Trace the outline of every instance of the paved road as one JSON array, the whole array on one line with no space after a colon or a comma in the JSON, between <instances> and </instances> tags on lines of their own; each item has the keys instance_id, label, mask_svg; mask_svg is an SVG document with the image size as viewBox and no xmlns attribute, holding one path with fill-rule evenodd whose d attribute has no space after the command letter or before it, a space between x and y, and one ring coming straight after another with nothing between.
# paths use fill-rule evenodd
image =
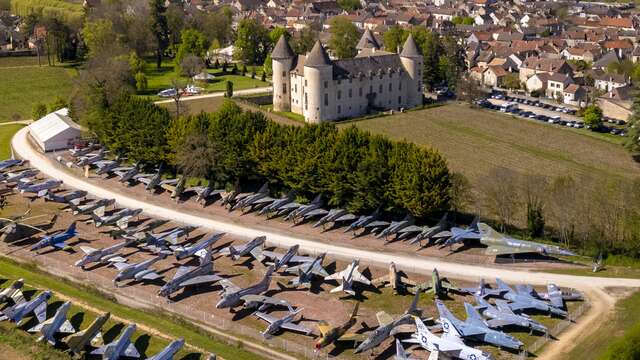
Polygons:
<instances>
[{"instance_id":1,"label":"paved road","mask_svg":"<svg viewBox=\"0 0 640 360\"><path fill-rule=\"evenodd\" d=\"M271 91L273 87L269 86L270 87L263 87L250 89L238 90L233 92L234 96L238 96L259 94ZM183 97L182 96L181 101L188 101L208 98L219 97L223 97L225 94L225 92L217 92L213 93ZM167 100L162 100L154 102L157 104L167 103L171 103L175 101L172 98Z\"/></svg>"}]
</instances>

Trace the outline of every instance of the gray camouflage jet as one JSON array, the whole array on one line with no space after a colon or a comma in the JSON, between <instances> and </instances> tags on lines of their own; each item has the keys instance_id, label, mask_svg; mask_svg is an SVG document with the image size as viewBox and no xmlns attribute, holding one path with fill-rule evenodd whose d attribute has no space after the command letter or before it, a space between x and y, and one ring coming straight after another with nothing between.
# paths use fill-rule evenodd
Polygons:
<instances>
[{"instance_id":1,"label":"gray camouflage jet","mask_svg":"<svg viewBox=\"0 0 640 360\"><path fill-rule=\"evenodd\" d=\"M40 332L41 336L38 341L46 340L50 345L55 346L57 342L54 336L58 333L64 333L71 334L75 332L75 328L73 326L67 319L67 314L70 308L71 304L70 302L66 302L59 307L54 315L51 319L38 323L27 331L33 333Z\"/></svg>"},{"instance_id":2,"label":"gray camouflage jet","mask_svg":"<svg viewBox=\"0 0 640 360\"><path fill-rule=\"evenodd\" d=\"M93 346L101 346L100 342L102 338L100 331L103 325L107 322L110 317L110 313L108 312L97 317L86 329L65 337L62 341L67 344L69 352L78 355L82 353L87 345L91 344Z\"/></svg>"},{"instance_id":3,"label":"gray camouflage jet","mask_svg":"<svg viewBox=\"0 0 640 360\"><path fill-rule=\"evenodd\" d=\"M495 301L495 306L492 305L482 297L476 295L475 297L477 304L475 307L483 316L489 319L486 322L489 327L493 328L497 328L509 326L516 326L525 328L542 333L547 333L547 328L540 323L523 314L515 314L508 305L506 301L499 299Z\"/></svg>"},{"instance_id":4,"label":"gray camouflage jet","mask_svg":"<svg viewBox=\"0 0 640 360\"><path fill-rule=\"evenodd\" d=\"M573 252L563 249L557 246L516 239L500 233L495 230L485 223L479 223L478 228L481 235L480 239L480 243L487 246L484 254L497 256L502 255L512 255L526 253L536 253L547 256L575 256Z\"/></svg>"},{"instance_id":5,"label":"gray camouflage jet","mask_svg":"<svg viewBox=\"0 0 640 360\"><path fill-rule=\"evenodd\" d=\"M0 305L10 301L14 304L18 304L19 303L24 302L24 296L22 292L22 289L24 285L24 279L19 279L14 282L8 287L0 291Z\"/></svg>"},{"instance_id":6,"label":"gray camouflage jet","mask_svg":"<svg viewBox=\"0 0 640 360\"><path fill-rule=\"evenodd\" d=\"M487 286L484 280L485 279L481 279L477 287L465 288L459 288L458 292L469 294L476 296L484 297L491 296L497 296L499 297L502 293L502 291L498 289L493 289Z\"/></svg>"},{"instance_id":7,"label":"gray camouflage jet","mask_svg":"<svg viewBox=\"0 0 640 360\"><path fill-rule=\"evenodd\" d=\"M163 185L174 185L177 183L178 179L172 179L162 180L162 170L158 169L156 173L150 176L140 176L136 178L137 181L145 185L145 190L152 192L156 190L157 186L162 188Z\"/></svg>"},{"instance_id":8,"label":"gray camouflage jet","mask_svg":"<svg viewBox=\"0 0 640 360\"><path fill-rule=\"evenodd\" d=\"M310 262L306 262L296 266L289 267L284 270L286 273L298 275L289 281L287 285L297 287L302 286L310 289L312 280L315 275L323 278L329 275L322 265L326 254L323 253L315 258Z\"/></svg>"},{"instance_id":9,"label":"gray camouflage jet","mask_svg":"<svg viewBox=\"0 0 640 360\"><path fill-rule=\"evenodd\" d=\"M401 236L407 234L413 234L418 233L424 231L421 227L414 225L415 219L409 213L403 220L399 221L395 221L390 224L387 228L383 229L380 233L376 235L376 238L383 238L387 241L389 241L389 237L395 235L397 240Z\"/></svg>"},{"instance_id":10,"label":"gray camouflage jet","mask_svg":"<svg viewBox=\"0 0 640 360\"><path fill-rule=\"evenodd\" d=\"M147 233L169 222L169 220L159 219L155 219L139 225L136 227L128 227L124 229L116 229L111 231L111 237L114 238L121 237L132 241L141 242L148 238L148 234Z\"/></svg>"},{"instance_id":11,"label":"gray camouflage jet","mask_svg":"<svg viewBox=\"0 0 640 360\"><path fill-rule=\"evenodd\" d=\"M65 203L69 203L73 202L75 204L79 204L86 196L88 192L81 190L77 190L69 192L62 195L59 195L48 191L44 194L43 199L48 202Z\"/></svg>"},{"instance_id":12,"label":"gray camouflage jet","mask_svg":"<svg viewBox=\"0 0 640 360\"><path fill-rule=\"evenodd\" d=\"M210 181L208 186L195 186L185 189L184 193L194 192L196 193L195 202L201 204L202 207L206 206L209 199L220 195L226 191L223 189L217 189L219 190L214 189Z\"/></svg>"},{"instance_id":13,"label":"gray camouflage jet","mask_svg":"<svg viewBox=\"0 0 640 360\"><path fill-rule=\"evenodd\" d=\"M308 335L312 334L312 330L301 325L294 323L295 317L304 309L300 308L295 310L291 307L288 307L289 313L281 318L277 318L269 314L259 311L257 311L253 314L257 317L269 323L268 327L261 333L263 337L268 338L282 329L298 332Z\"/></svg>"},{"instance_id":14,"label":"gray camouflage jet","mask_svg":"<svg viewBox=\"0 0 640 360\"><path fill-rule=\"evenodd\" d=\"M102 360L117 360L123 357L136 358L140 358L141 356L136 348L131 342L131 338L137 329L136 324L131 324L126 327L118 339L108 344L102 346L94 350L89 354L94 355L102 355Z\"/></svg>"},{"instance_id":15,"label":"gray camouflage jet","mask_svg":"<svg viewBox=\"0 0 640 360\"><path fill-rule=\"evenodd\" d=\"M220 252L229 256L236 262L240 257L251 255L250 256L259 261L263 261L264 257L262 254L262 248L266 240L266 236L260 236L255 238L248 243L237 247L233 245L223 249Z\"/></svg>"},{"instance_id":16,"label":"gray camouflage jet","mask_svg":"<svg viewBox=\"0 0 640 360\"><path fill-rule=\"evenodd\" d=\"M347 210L343 209L331 209L328 213L317 221L313 226L315 228L321 226L323 226L324 229L326 224L332 224L332 226L336 226L336 224L342 223L348 221L352 221L356 219L356 215L350 214Z\"/></svg>"},{"instance_id":17,"label":"gray camouflage jet","mask_svg":"<svg viewBox=\"0 0 640 360\"><path fill-rule=\"evenodd\" d=\"M471 305L465 302L465 310L467 314L467 319L462 321L455 317L447 308L441 300L436 299L436 306L438 310L442 326L443 332L448 333L452 328L463 337L461 338L467 338L482 342L488 343L499 347L503 347L515 350L519 350L524 344L514 337L505 333L491 329L487 324Z\"/></svg>"},{"instance_id":18,"label":"gray camouflage jet","mask_svg":"<svg viewBox=\"0 0 640 360\"><path fill-rule=\"evenodd\" d=\"M94 153L90 153L83 156L79 156L76 165L78 167L83 167L87 165L91 165L96 163L99 161L103 160L106 155L109 151L103 150L105 149L100 149L98 152Z\"/></svg>"},{"instance_id":19,"label":"gray camouflage jet","mask_svg":"<svg viewBox=\"0 0 640 360\"><path fill-rule=\"evenodd\" d=\"M466 240L470 240L474 239L479 240L482 236L478 225L479 219L478 217L475 217L471 224L466 228L453 227L450 229L451 235L443 244L442 247L450 247L455 244L464 242Z\"/></svg>"},{"instance_id":20,"label":"gray camouflage jet","mask_svg":"<svg viewBox=\"0 0 640 360\"><path fill-rule=\"evenodd\" d=\"M290 204L294 204L294 201L296 194L295 190L290 190L284 197L275 200L259 210L258 214L261 215L277 212L286 207ZM298 207L299 205L295 203L295 207L291 206L291 210Z\"/></svg>"},{"instance_id":21,"label":"gray camouflage jet","mask_svg":"<svg viewBox=\"0 0 640 360\"><path fill-rule=\"evenodd\" d=\"M46 315L47 303L53 294L48 290L41 293L30 301L22 302L4 309L0 313L0 321L8 320L16 323L20 323L24 317L33 312L39 322L42 322L46 320Z\"/></svg>"},{"instance_id":22,"label":"gray camouflage jet","mask_svg":"<svg viewBox=\"0 0 640 360\"><path fill-rule=\"evenodd\" d=\"M226 234L224 233L219 233L211 235L211 236L196 243L196 244L184 247L180 246L173 248L174 253L177 260L181 260L189 257L198 255L204 251L211 252L210 247L221 238Z\"/></svg>"},{"instance_id":23,"label":"gray camouflage jet","mask_svg":"<svg viewBox=\"0 0 640 360\"><path fill-rule=\"evenodd\" d=\"M200 253L200 264L197 266L182 266L178 268L172 279L165 283L161 288L158 295L169 299L172 294L185 287L207 283L214 283L223 279L214 273L214 267L210 252L203 249Z\"/></svg>"},{"instance_id":24,"label":"gray camouflage jet","mask_svg":"<svg viewBox=\"0 0 640 360\"><path fill-rule=\"evenodd\" d=\"M569 314L560 308L556 307L545 301L536 298L532 296L527 286L516 285L516 292L508 285L498 278L496 278L497 289L502 292L501 297L511 302L507 304L513 311L518 312L529 310L535 310L549 313L558 316L565 317Z\"/></svg>"},{"instance_id":25,"label":"gray camouflage jet","mask_svg":"<svg viewBox=\"0 0 640 360\"><path fill-rule=\"evenodd\" d=\"M157 354L153 356L147 358L147 360L173 360L176 353L183 347L185 342L183 338L181 338L173 341Z\"/></svg>"},{"instance_id":26,"label":"gray camouflage jet","mask_svg":"<svg viewBox=\"0 0 640 360\"><path fill-rule=\"evenodd\" d=\"M94 201L87 204L81 205L77 205L70 202L69 206L72 210L72 215L84 215L94 213L92 212L96 210L103 207L105 208L114 204L115 204L115 199L99 199Z\"/></svg>"},{"instance_id":27,"label":"gray camouflage jet","mask_svg":"<svg viewBox=\"0 0 640 360\"><path fill-rule=\"evenodd\" d=\"M81 267L84 271L87 265L93 263L111 263L126 262L126 259L120 256L119 251L125 247L133 245L135 243L127 240L101 249L97 249L87 246L80 246L80 249L85 253L84 257L76 262L74 266Z\"/></svg>"},{"instance_id":28,"label":"gray camouflage jet","mask_svg":"<svg viewBox=\"0 0 640 360\"><path fill-rule=\"evenodd\" d=\"M35 193L39 197L43 196L50 190L57 188L62 185L63 182L60 180L56 180L50 179L38 183L30 182L26 182L20 181L17 183L17 187L22 194L29 193Z\"/></svg>"},{"instance_id":29,"label":"gray camouflage jet","mask_svg":"<svg viewBox=\"0 0 640 360\"><path fill-rule=\"evenodd\" d=\"M117 268L119 272L113 280L117 287L120 282L127 280L133 280L137 282L146 281L153 281L163 277L154 270L149 268L154 264L162 259L166 258L166 254L161 254L155 257L132 265L125 262L119 262L113 263L113 266Z\"/></svg>"},{"instance_id":30,"label":"gray camouflage jet","mask_svg":"<svg viewBox=\"0 0 640 360\"><path fill-rule=\"evenodd\" d=\"M562 290L554 284L547 284L547 292L536 292L533 288L529 286L529 293L535 297L540 299L549 301L554 306L561 309L565 308L565 301L580 301L584 299L582 293L573 291L566 291Z\"/></svg>"},{"instance_id":31,"label":"gray camouflage jet","mask_svg":"<svg viewBox=\"0 0 640 360\"><path fill-rule=\"evenodd\" d=\"M277 271L281 268L285 267L289 265L289 263L300 263L313 262L314 258L307 256L302 256L296 255L299 249L299 245L295 245L290 247L284 254L266 250L262 251L263 258L267 258L273 261L275 267L275 271Z\"/></svg>"},{"instance_id":32,"label":"gray camouflage jet","mask_svg":"<svg viewBox=\"0 0 640 360\"><path fill-rule=\"evenodd\" d=\"M220 283L224 289L220 299L216 305L216 308L234 308L244 303L254 302L258 301L264 303L269 303L271 299L276 299L267 296L261 295L269 289L274 268L273 266L269 266L267 269L263 278L260 282L246 288L240 288L227 279L220 280ZM281 300L276 300L276 304L280 304Z\"/></svg>"},{"instance_id":33,"label":"gray camouflage jet","mask_svg":"<svg viewBox=\"0 0 640 360\"><path fill-rule=\"evenodd\" d=\"M142 209L127 209L129 208L122 209L110 215L105 216L105 207L100 207L92 212L91 215L93 219L94 224L98 227L105 226L116 226L120 228L120 229L124 229L128 227L128 223L130 219L138 215L142 212Z\"/></svg>"},{"instance_id":34,"label":"gray camouflage jet","mask_svg":"<svg viewBox=\"0 0 640 360\"><path fill-rule=\"evenodd\" d=\"M129 167L121 167L113 169L112 172L117 176L120 183L124 183L131 184L132 182L137 180L139 174L139 170L137 164Z\"/></svg>"},{"instance_id":35,"label":"gray camouflage jet","mask_svg":"<svg viewBox=\"0 0 640 360\"><path fill-rule=\"evenodd\" d=\"M94 164L97 168L95 172L96 175L100 175L107 174L113 172L118 169L120 165L120 161L116 160L102 160L94 163Z\"/></svg>"},{"instance_id":36,"label":"gray camouflage jet","mask_svg":"<svg viewBox=\"0 0 640 360\"><path fill-rule=\"evenodd\" d=\"M383 311L376 313L376 317L378 321L379 325L375 330L371 332L363 342L355 349L354 353L360 353L372 349L380 344L389 337L395 335L395 330L398 326L412 323L414 316L418 315L420 311L417 307L420 295L417 291L410 305L404 314L394 319L390 315Z\"/></svg>"},{"instance_id":37,"label":"gray camouflage jet","mask_svg":"<svg viewBox=\"0 0 640 360\"><path fill-rule=\"evenodd\" d=\"M347 266L345 270L329 275L324 278L326 280L340 280L341 284L337 287L333 288L329 293L334 293L338 292L343 291L348 294L354 296L355 292L353 289L353 282L361 283L367 285L371 285L371 281L358 271L359 265L359 259L354 259L351 264Z\"/></svg>"},{"instance_id":38,"label":"gray camouflage jet","mask_svg":"<svg viewBox=\"0 0 640 360\"><path fill-rule=\"evenodd\" d=\"M351 231L355 235L356 231L363 229L366 231L368 230L372 230L386 226L390 225L388 222L379 220L380 214L380 207L373 212L373 213L369 215L365 215L361 216L348 227L344 231L345 233Z\"/></svg>"},{"instance_id":39,"label":"gray camouflage jet","mask_svg":"<svg viewBox=\"0 0 640 360\"><path fill-rule=\"evenodd\" d=\"M310 203L305 205L301 205L293 210L286 216L284 220L286 221L293 220L294 224L298 222L309 218L313 216L322 215L326 214L327 210L321 209L323 202L320 194Z\"/></svg>"},{"instance_id":40,"label":"gray camouflage jet","mask_svg":"<svg viewBox=\"0 0 640 360\"><path fill-rule=\"evenodd\" d=\"M450 237L452 236L451 232L447 230L447 218L448 214L445 213L438 223L434 226L430 227L424 227L423 230L408 241L408 244L412 244L419 243L422 247L422 240L426 240L425 245L429 244L432 240L438 240ZM408 237L410 233L407 233L407 237L403 234L402 238Z\"/></svg>"},{"instance_id":41,"label":"gray camouflage jet","mask_svg":"<svg viewBox=\"0 0 640 360\"><path fill-rule=\"evenodd\" d=\"M253 207L259 205L267 204L275 200L269 196L268 182L265 182L260 189L256 192L248 195L239 200L231 207L230 211L235 211L233 210L240 209L244 212L247 207Z\"/></svg>"},{"instance_id":42,"label":"gray camouflage jet","mask_svg":"<svg viewBox=\"0 0 640 360\"><path fill-rule=\"evenodd\" d=\"M164 253L169 253L173 252L168 250L170 246L176 246L182 237L188 237L188 234L195 228L186 226L184 227L178 227L158 233L154 233L149 231L145 231L142 236L137 233L133 235L123 235L123 238L145 243L142 247L155 253L166 252Z\"/></svg>"}]
</instances>

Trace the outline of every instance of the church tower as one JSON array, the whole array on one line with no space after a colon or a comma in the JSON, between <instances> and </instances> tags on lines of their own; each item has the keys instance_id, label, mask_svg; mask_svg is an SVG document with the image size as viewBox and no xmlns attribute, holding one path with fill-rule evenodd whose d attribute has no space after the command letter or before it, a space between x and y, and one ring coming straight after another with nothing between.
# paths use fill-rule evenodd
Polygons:
<instances>
[{"instance_id":1,"label":"church tower","mask_svg":"<svg viewBox=\"0 0 640 360\"><path fill-rule=\"evenodd\" d=\"M293 63L295 55L284 35L282 35L276 44L271 54L272 60L273 100L273 107L274 111L291 111L291 82L290 73Z\"/></svg>"}]
</instances>

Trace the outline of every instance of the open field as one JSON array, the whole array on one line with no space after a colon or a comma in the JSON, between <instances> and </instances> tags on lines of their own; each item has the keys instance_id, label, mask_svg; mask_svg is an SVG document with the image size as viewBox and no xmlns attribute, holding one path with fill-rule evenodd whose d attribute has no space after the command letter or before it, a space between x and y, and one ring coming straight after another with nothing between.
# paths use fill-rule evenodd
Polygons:
<instances>
[{"instance_id":1,"label":"open field","mask_svg":"<svg viewBox=\"0 0 640 360\"><path fill-rule=\"evenodd\" d=\"M24 126L17 124L13 124L11 125L0 125L0 159L6 159L10 157L11 153L10 145L10 141L14 134Z\"/></svg>"},{"instance_id":2,"label":"open field","mask_svg":"<svg viewBox=\"0 0 640 360\"><path fill-rule=\"evenodd\" d=\"M0 58L0 79L2 79L2 86L0 86L0 122L16 120L30 119L33 105L37 103L42 103L46 104L52 101L58 96L67 97L72 87L72 79L76 72L73 68L65 66L35 66L15 68L17 59L11 58ZM30 58L19 58L32 66Z\"/></svg>"},{"instance_id":3,"label":"open field","mask_svg":"<svg viewBox=\"0 0 640 360\"><path fill-rule=\"evenodd\" d=\"M613 339L622 336L628 330L640 322L640 292L636 292L617 302L615 309L607 318L600 319L601 324L598 329L587 336L583 336L580 340L573 348L566 358L571 360L586 359L599 359L612 341ZM611 289L612 293L624 291L619 289Z\"/></svg>"},{"instance_id":4,"label":"open field","mask_svg":"<svg viewBox=\"0 0 640 360\"><path fill-rule=\"evenodd\" d=\"M145 74L148 80L148 88L144 91L138 93L142 95L147 95L156 100L160 98L156 95L159 91L172 87L172 80L177 79L182 82L191 82L185 77L179 76L175 70L174 63L170 60L165 60L160 69L156 68L155 63L151 62L146 63ZM198 83L197 86L203 87L206 92L221 92L226 90L226 81L232 81L234 91L239 90L268 86L269 82L262 82L258 75L254 80L247 76L237 75L233 75L229 73L223 74L221 69L208 69L207 72L214 75L215 79L211 82L207 83Z\"/></svg>"},{"instance_id":5,"label":"open field","mask_svg":"<svg viewBox=\"0 0 640 360\"><path fill-rule=\"evenodd\" d=\"M347 123L340 126L349 126L353 124L363 129L387 135L395 139L401 139L436 148L443 154L452 170L464 174L474 186L494 167L503 166L520 172L550 176L577 175L590 175L600 179L619 180L630 180L640 175L640 167L623 148L594 137L589 137L567 128L527 121L487 110L470 108L467 104L454 103L435 108Z\"/></svg>"}]
</instances>

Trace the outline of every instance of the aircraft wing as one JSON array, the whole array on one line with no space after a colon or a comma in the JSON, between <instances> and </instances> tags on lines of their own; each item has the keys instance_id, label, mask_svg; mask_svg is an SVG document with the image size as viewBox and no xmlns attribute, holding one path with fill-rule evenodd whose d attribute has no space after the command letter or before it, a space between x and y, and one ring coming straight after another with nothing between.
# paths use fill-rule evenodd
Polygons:
<instances>
[{"instance_id":1,"label":"aircraft wing","mask_svg":"<svg viewBox=\"0 0 640 360\"><path fill-rule=\"evenodd\" d=\"M75 329L71 323L67 320L59 327L58 332L70 334L75 333L76 330Z\"/></svg>"},{"instance_id":2,"label":"aircraft wing","mask_svg":"<svg viewBox=\"0 0 640 360\"><path fill-rule=\"evenodd\" d=\"M354 220L357 219L357 216L352 214L346 214L334 220L335 222L348 221Z\"/></svg>"},{"instance_id":3,"label":"aircraft wing","mask_svg":"<svg viewBox=\"0 0 640 360\"><path fill-rule=\"evenodd\" d=\"M146 185L148 185L150 183L151 179L150 177L142 175L142 176L133 177L137 180L137 181Z\"/></svg>"},{"instance_id":4,"label":"aircraft wing","mask_svg":"<svg viewBox=\"0 0 640 360\"><path fill-rule=\"evenodd\" d=\"M340 341L363 341L366 337L367 336L363 334L353 333L345 333L339 338L337 339Z\"/></svg>"},{"instance_id":5,"label":"aircraft wing","mask_svg":"<svg viewBox=\"0 0 640 360\"><path fill-rule=\"evenodd\" d=\"M125 216L117 221L116 224L120 229L125 229L128 227L128 223L131 218L131 216Z\"/></svg>"},{"instance_id":6,"label":"aircraft wing","mask_svg":"<svg viewBox=\"0 0 640 360\"><path fill-rule=\"evenodd\" d=\"M454 352L458 351L462 349L461 343L452 341L443 341L444 342L439 342L437 346L439 352ZM453 336L446 337L450 340Z\"/></svg>"},{"instance_id":7,"label":"aircraft wing","mask_svg":"<svg viewBox=\"0 0 640 360\"><path fill-rule=\"evenodd\" d=\"M262 250L262 255L272 260L276 259L279 260L283 257L284 254L279 253L271 251L265 251L267 250L263 251Z\"/></svg>"},{"instance_id":8,"label":"aircraft wing","mask_svg":"<svg viewBox=\"0 0 640 360\"><path fill-rule=\"evenodd\" d=\"M180 266L174 275L173 279L175 279L185 274L195 268L192 266Z\"/></svg>"},{"instance_id":9,"label":"aircraft wing","mask_svg":"<svg viewBox=\"0 0 640 360\"><path fill-rule=\"evenodd\" d=\"M370 283L372 282L361 273L356 269L355 268L352 274L352 280L355 281L368 285L372 284Z\"/></svg>"},{"instance_id":10,"label":"aircraft wing","mask_svg":"<svg viewBox=\"0 0 640 360\"><path fill-rule=\"evenodd\" d=\"M329 275L324 267L319 263L317 263L311 270L312 273L319 276L324 277L328 276Z\"/></svg>"},{"instance_id":11,"label":"aircraft wing","mask_svg":"<svg viewBox=\"0 0 640 360\"><path fill-rule=\"evenodd\" d=\"M46 316L47 302L43 300L33 311L39 323L41 323L46 320Z\"/></svg>"},{"instance_id":12,"label":"aircraft wing","mask_svg":"<svg viewBox=\"0 0 640 360\"><path fill-rule=\"evenodd\" d=\"M384 326L392 322L393 322L393 318L387 313L383 311L379 311L381 312L376 313L376 317L379 324L379 326Z\"/></svg>"},{"instance_id":13,"label":"aircraft wing","mask_svg":"<svg viewBox=\"0 0 640 360\"><path fill-rule=\"evenodd\" d=\"M253 314L255 315L259 318L263 320L264 320L270 324L278 320L278 319L268 314L258 311Z\"/></svg>"},{"instance_id":14,"label":"aircraft wing","mask_svg":"<svg viewBox=\"0 0 640 360\"><path fill-rule=\"evenodd\" d=\"M301 204L293 202L292 203L288 203L284 205L283 205L276 210L279 211L289 209L293 209L297 208L301 206Z\"/></svg>"},{"instance_id":15,"label":"aircraft wing","mask_svg":"<svg viewBox=\"0 0 640 360\"><path fill-rule=\"evenodd\" d=\"M23 292L19 289L17 289L11 298L13 300L14 304L19 304L25 301L25 300Z\"/></svg>"},{"instance_id":16,"label":"aircraft wing","mask_svg":"<svg viewBox=\"0 0 640 360\"><path fill-rule=\"evenodd\" d=\"M423 228L415 225L410 225L412 226L408 226L398 231L398 233L407 233L418 232L422 232L423 230Z\"/></svg>"},{"instance_id":17,"label":"aircraft wing","mask_svg":"<svg viewBox=\"0 0 640 360\"><path fill-rule=\"evenodd\" d=\"M240 298L246 303L253 302L257 302L270 305L291 306L291 304L287 301L283 299L280 299L263 295L245 295Z\"/></svg>"},{"instance_id":18,"label":"aircraft wing","mask_svg":"<svg viewBox=\"0 0 640 360\"><path fill-rule=\"evenodd\" d=\"M442 231L431 236L431 238L440 238L451 237L452 235L452 233L450 231L446 230L444 231Z\"/></svg>"},{"instance_id":19,"label":"aircraft wing","mask_svg":"<svg viewBox=\"0 0 640 360\"><path fill-rule=\"evenodd\" d=\"M270 197L263 197L263 198L256 200L251 203L252 207L254 205L259 205L267 203L270 203L276 200Z\"/></svg>"},{"instance_id":20,"label":"aircraft wing","mask_svg":"<svg viewBox=\"0 0 640 360\"><path fill-rule=\"evenodd\" d=\"M378 227L387 226L389 225L389 223L385 221L374 221L364 226L366 228L374 228Z\"/></svg>"},{"instance_id":21,"label":"aircraft wing","mask_svg":"<svg viewBox=\"0 0 640 360\"><path fill-rule=\"evenodd\" d=\"M307 333L307 334L312 332L312 330L305 327L301 325L290 322L286 322L281 325L281 328L285 329L299 332L303 333Z\"/></svg>"},{"instance_id":22,"label":"aircraft wing","mask_svg":"<svg viewBox=\"0 0 640 360\"><path fill-rule=\"evenodd\" d=\"M57 242L52 244L55 248L60 249L64 249L67 245L63 242Z\"/></svg>"},{"instance_id":23,"label":"aircraft wing","mask_svg":"<svg viewBox=\"0 0 640 360\"><path fill-rule=\"evenodd\" d=\"M515 312L528 309L531 308L531 305L526 303L520 302L511 302L513 303L508 303L509 308L513 311Z\"/></svg>"},{"instance_id":24,"label":"aircraft wing","mask_svg":"<svg viewBox=\"0 0 640 360\"><path fill-rule=\"evenodd\" d=\"M155 272L150 272L146 274L140 279L152 281L162 277L162 276Z\"/></svg>"},{"instance_id":25,"label":"aircraft wing","mask_svg":"<svg viewBox=\"0 0 640 360\"><path fill-rule=\"evenodd\" d=\"M458 290L458 288L448 281L446 280L441 280L441 286L446 289L451 290Z\"/></svg>"},{"instance_id":26,"label":"aircraft wing","mask_svg":"<svg viewBox=\"0 0 640 360\"><path fill-rule=\"evenodd\" d=\"M549 293L548 299L554 307L560 308L561 310L564 306L564 301L561 294L555 294Z\"/></svg>"},{"instance_id":27,"label":"aircraft wing","mask_svg":"<svg viewBox=\"0 0 640 360\"><path fill-rule=\"evenodd\" d=\"M176 186L174 185L169 184L165 183L161 183L160 186L163 189L169 192L171 192L175 190Z\"/></svg>"},{"instance_id":28,"label":"aircraft wing","mask_svg":"<svg viewBox=\"0 0 640 360\"><path fill-rule=\"evenodd\" d=\"M487 324L492 328L502 327L511 325L515 324L511 321L509 321L501 319L489 319L488 321L487 319Z\"/></svg>"},{"instance_id":29,"label":"aircraft wing","mask_svg":"<svg viewBox=\"0 0 640 360\"><path fill-rule=\"evenodd\" d=\"M187 286L205 283L216 282L221 280L222 279L220 276L213 274L209 275L203 275L192 278L181 283L179 284L182 286Z\"/></svg>"},{"instance_id":30,"label":"aircraft wing","mask_svg":"<svg viewBox=\"0 0 640 360\"><path fill-rule=\"evenodd\" d=\"M531 249L520 248L518 247L513 247L502 245L489 245L485 251L485 255L495 256L504 255L516 254L525 253L532 253Z\"/></svg>"},{"instance_id":31,"label":"aircraft wing","mask_svg":"<svg viewBox=\"0 0 640 360\"><path fill-rule=\"evenodd\" d=\"M289 260L292 262L298 263L307 262L311 262L315 259L314 258L306 256L295 255Z\"/></svg>"},{"instance_id":32,"label":"aircraft wing","mask_svg":"<svg viewBox=\"0 0 640 360\"><path fill-rule=\"evenodd\" d=\"M121 263L128 261L124 258L119 256L118 256L108 259L108 262L112 264Z\"/></svg>"},{"instance_id":33,"label":"aircraft wing","mask_svg":"<svg viewBox=\"0 0 640 360\"><path fill-rule=\"evenodd\" d=\"M317 327L322 337L324 337L326 333L327 333L332 329L330 325L325 321L322 320L318 322Z\"/></svg>"},{"instance_id":34,"label":"aircraft wing","mask_svg":"<svg viewBox=\"0 0 640 360\"><path fill-rule=\"evenodd\" d=\"M239 291L241 288L231 282L231 281L227 279L223 279L218 283L222 286L225 293L233 293Z\"/></svg>"},{"instance_id":35,"label":"aircraft wing","mask_svg":"<svg viewBox=\"0 0 640 360\"><path fill-rule=\"evenodd\" d=\"M324 209L319 208L311 211L303 215L304 218L308 218L321 215L324 215L328 213L328 211Z\"/></svg>"},{"instance_id":36,"label":"aircraft wing","mask_svg":"<svg viewBox=\"0 0 640 360\"><path fill-rule=\"evenodd\" d=\"M473 232L458 228L455 227L451 229L451 232L453 237L462 236L463 239L481 239L482 235L479 233Z\"/></svg>"},{"instance_id":37,"label":"aircraft wing","mask_svg":"<svg viewBox=\"0 0 640 360\"><path fill-rule=\"evenodd\" d=\"M346 270L342 270L344 271L337 272L325 277L325 280L338 280L343 279L344 275L346 275Z\"/></svg>"},{"instance_id":38,"label":"aircraft wing","mask_svg":"<svg viewBox=\"0 0 640 360\"><path fill-rule=\"evenodd\" d=\"M174 186L178 183L178 179L169 179L165 180L162 180L159 185L162 187L163 186L171 186L176 187Z\"/></svg>"},{"instance_id":39,"label":"aircraft wing","mask_svg":"<svg viewBox=\"0 0 640 360\"><path fill-rule=\"evenodd\" d=\"M135 358L140 358L140 355L133 343L130 343L124 352L124 354L126 357Z\"/></svg>"},{"instance_id":40,"label":"aircraft wing","mask_svg":"<svg viewBox=\"0 0 640 360\"><path fill-rule=\"evenodd\" d=\"M130 265L125 262L115 262L110 265L112 265L118 270L120 271L130 266Z\"/></svg>"}]
</instances>

